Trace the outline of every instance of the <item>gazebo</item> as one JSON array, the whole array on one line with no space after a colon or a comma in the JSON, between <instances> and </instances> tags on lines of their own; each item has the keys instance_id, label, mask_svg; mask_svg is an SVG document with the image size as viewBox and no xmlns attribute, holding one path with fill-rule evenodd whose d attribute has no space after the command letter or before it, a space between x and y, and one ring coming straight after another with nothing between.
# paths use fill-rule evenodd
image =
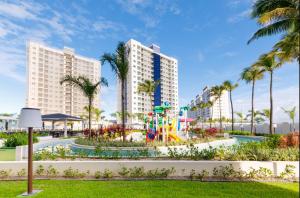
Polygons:
<instances>
[{"instance_id":1,"label":"gazebo","mask_svg":"<svg viewBox=\"0 0 300 198\"><path fill-rule=\"evenodd\" d=\"M54 123L57 122L62 122L63 120L64 124L64 137L67 137L67 121L81 121L83 120L79 117L68 115L66 114L57 113L53 114L48 114L42 115L42 120L43 122L48 121L52 122L52 128L54 131ZM44 122L43 125L44 127Z\"/></svg>"}]
</instances>

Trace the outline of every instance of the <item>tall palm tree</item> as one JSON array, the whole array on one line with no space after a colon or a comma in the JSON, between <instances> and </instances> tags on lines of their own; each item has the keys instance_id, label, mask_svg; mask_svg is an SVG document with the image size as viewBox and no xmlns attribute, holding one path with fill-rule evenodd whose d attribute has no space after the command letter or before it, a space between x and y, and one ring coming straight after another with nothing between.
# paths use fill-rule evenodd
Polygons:
<instances>
[{"instance_id":1,"label":"tall palm tree","mask_svg":"<svg viewBox=\"0 0 300 198\"><path fill-rule=\"evenodd\" d=\"M153 81L149 80L145 80L143 83L139 83L138 86L138 93L145 93L149 98L151 102L151 106L153 107L153 95L155 91L159 85L160 84L160 80Z\"/></svg>"},{"instance_id":2,"label":"tall palm tree","mask_svg":"<svg viewBox=\"0 0 300 198\"><path fill-rule=\"evenodd\" d=\"M288 114L289 117L292 122L293 130L293 131L297 130L295 128L295 121L296 111L296 107L294 106L293 108L289 110L287 109L282 108L283 111L287 114Z\"/></svg>"},{"instance_id":3,"label":"tall palm tree","mask_svg":"<svg viewBox=\"0 0 300 198\"><path fill-rule=\"evenodd\" d=\"M98 92L100 86L108 86L107 80L103 77L96 83L91 82L89 78L82 76L74 77L76 76L66 75L60 82L61 85L65 83L67 83L72 86L74 86L80 89L88 99L88 110L89 130L89 139L91 136L91 120L92 106L94 98Z\"/></svg>"},{"instance_id":4,"label":"tall palm tree","mask_svg":"<svg viewBox=\"0 0 300 198\"><path fill-rule=\"evenodd\" d=\"M238 83L232 83L231 81L227 80L228 81L224 81L223 84L223 85L227 91L229 91L230 100L231 106L231 116L232 132L234 129L234 111L233 107L232 92L234 89L238 87Z\"/></svg>"},{"instance_id":5,"label":"tall palm tree","mask_svg":"<svg viewBox=\"0 0 300 198\"><path fill-rule=\"evenodd\" d=\"M127 140L126 139L125 126L126 117L125 113L126 109L126 87L127 77L129 69L129 65L128 58L130 49L128 48L124 42L119 42L119 43L115 52L116 53L104 53L101 59L102 64L106 63L107 61L110 65L113 72L114 72L121 84L121 107L122 117L121 115L122 121L122 131L123 141Z\"/></svg>"},{"instance_id":6,"label":"tall palm tree","mask_svg":"<svg viewBox=\"0 0 300 198\"><path fill-rule=\"evenodd\" d=\"M280 62L276 61L276 58L275 53L268 53L270 54L265 54L261 55L258 61L251 66L256 67L257 67L263 72L268 72L270 75L269 93L270 95L270 109L269 128L269 132L270 134L274 134L273 121L273 80L273 76L274 70L280 67L281 66Z\"/></svg>"},{"instance_id":7,"label":"tall palm tree","mask_svg":"<svg viewBox=\"0 0 300 198\"><path fill-rule=\"evenodd\" d=\"M262 79L263 77L263 73L260 68L254 67L246 67L241 74L241 79L245 81L247 83L252 83L252 88L251 105L251 121L250 130L253 135L253 131L254 113L254 93L255 85L256 81Z\"/></svg>"},{"instance_id":8,"label":"tall palm tree","mask_svg":"<svg viewBox=\"0 0 300 198\"><path fill-rule=\"evenodd\" d=\"M218 100L219 104L219 122L220 130L222 130L222 118L221 103L221 97L224 91L225 91L225 87L222 85L218 85L220 86L213 86L210 91L211 96L213 96L215 101Z\"/></svg>"},{"instance_id":9,"label":"tall palm tree","mask_svg":"<svg viewBox=\"0 0 300 198\"><path fill-rule=\"evenodd\" d=\"M263 27L256 31L253 35L248 42L248 44L254 40L262 37L269 36L277 34L283 34L281 39L274 47L275 50L278 50L285 56L284 61L292 59L298 59L298 63L300 68L300 53L299 49L300 15L300 5L299 0L258 0L254 3L251 15L252 15L252 18L256 18L258 23Z\"/></svg>"},{"instance_id":10,"label":"tall palm tree","mask_svg":"<svg viewBox=\"0 0 300 198\"><path fill-rule=\"evenodd\" d=\"M253 19L256 18L259 25L264 26L256 31L253 35L248 42L249 43L258 38L272 35L280 33L287 35L291 33L298 32L300 28L299 19L300 16L299 11L299 0L258 0L254 3L251 15Z\"/></svg>"}]
</instances>

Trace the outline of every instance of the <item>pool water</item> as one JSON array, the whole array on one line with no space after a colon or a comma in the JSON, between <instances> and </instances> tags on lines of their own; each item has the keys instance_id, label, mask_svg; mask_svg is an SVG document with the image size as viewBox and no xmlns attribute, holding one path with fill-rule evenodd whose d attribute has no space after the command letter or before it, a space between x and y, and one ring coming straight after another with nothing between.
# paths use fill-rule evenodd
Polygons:
<instances>
[{"instance_id":1,"label":"pool water","mask_svg":"<svg viewBox=\"0 0 300 198\"><path fill-rule=\"evenodd\" d=\"M264 137L259 137L261 136L256 137L242 136L231 136L234 137L237 141L237 143L241 143L254 142L259 142L263 141Z\"/></svg>"}]
</instances>

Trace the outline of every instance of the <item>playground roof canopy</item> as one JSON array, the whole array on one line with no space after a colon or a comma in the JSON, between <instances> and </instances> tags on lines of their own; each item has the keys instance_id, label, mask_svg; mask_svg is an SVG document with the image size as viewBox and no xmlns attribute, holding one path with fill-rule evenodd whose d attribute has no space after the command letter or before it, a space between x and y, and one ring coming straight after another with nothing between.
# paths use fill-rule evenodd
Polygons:
<instances>
[{"instance_id":1,"label":"playground roof canopy","mask_svg":"<svg viewBox=\"0 0 300 198\"><path fill-rule=\"evenodd\" d=\"M42 115L42 121L80 121L83 120L79 117L68 115L66 114L56 113L54 114L48 114Z\"/></svg>"}]
</instances>

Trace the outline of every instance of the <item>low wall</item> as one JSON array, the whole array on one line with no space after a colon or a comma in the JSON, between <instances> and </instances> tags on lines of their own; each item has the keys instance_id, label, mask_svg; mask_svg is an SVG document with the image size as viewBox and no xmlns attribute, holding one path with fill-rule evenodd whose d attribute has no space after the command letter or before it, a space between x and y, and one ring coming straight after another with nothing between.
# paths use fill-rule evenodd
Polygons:
<instances>
[{"instance_id":1,"label":"low wall","mask_svg":"<svg viewBox=\"0 0 300 198\"><path fill-rule=\"evenodd\" d=\"M170 176L175 176L182 177L190 175L191 170L195 170L197 172L204 170L208 171L211 176L215 167L232 165L235 170L240 170L248 172L250 168L259 169L260 167L267 168L271 170L275 176L279 176L284 169L287 164L295 166L295 169L294 169L296 177L299 177L299 162L281 161L268 161L264 162L260 161L198 161L176 160L103 160L99 161L36 161L33 163L34 167L34 172L40 164L46 169L51 165L57 170L59 171L59 175L62 175L64 170L68 169L70 167L73 169L77 169L83 172L89 171L91 176L97 171L103 172L105 169L109 169L115 176L122 167L132 168L135 167L144 167L145 171L150 170L174 167L176 171ZM17 176L17 172L23 169L27 170L27 161L9 161L7 162L0 162L0 170L11 170L10 176Z\"/></svg>"}]
</instances>

